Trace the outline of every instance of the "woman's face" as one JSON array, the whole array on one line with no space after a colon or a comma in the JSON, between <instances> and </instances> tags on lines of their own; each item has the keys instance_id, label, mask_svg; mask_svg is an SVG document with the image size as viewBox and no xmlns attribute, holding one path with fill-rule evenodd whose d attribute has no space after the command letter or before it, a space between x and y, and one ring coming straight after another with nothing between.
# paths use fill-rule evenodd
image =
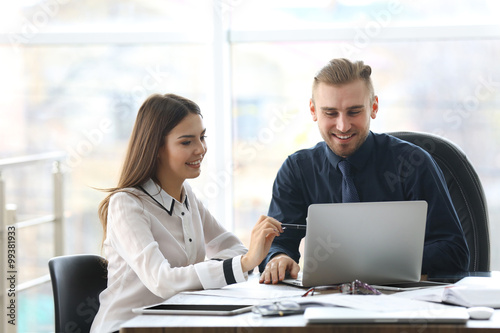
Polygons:
<instances>
[{"instance_id":1,"label":"woman's face","mask_svg":"<svg viewBox=\"0 0 500 333\"><path fill-rule=\"evenodd\" d=\"M160 178L167 176L170 182L184 182L184 180L198 177L201 172L200 166L207 149L205 138L206 129L203 124L203 120L201 116L190 112L166 137L164 145L160 148L158 156L159 160L158 171Z\"/></svg>"}]
</instances>

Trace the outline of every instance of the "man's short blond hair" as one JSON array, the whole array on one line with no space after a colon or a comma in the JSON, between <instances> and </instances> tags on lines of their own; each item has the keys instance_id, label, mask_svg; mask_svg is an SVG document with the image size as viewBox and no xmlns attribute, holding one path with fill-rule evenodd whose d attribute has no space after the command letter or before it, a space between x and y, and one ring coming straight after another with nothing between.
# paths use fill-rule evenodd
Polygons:
<instances>
[{"instance_id":1,"label":"man's short blond hair","mask_svg":"<svg viewBox=\"0 0 500 333\"><path fill-rule=\"evenodd\" d=\"M369 90L371 99L375 97L372 81L370 76L372 71L370 66L366 65L361 61L351 62L349 59L342 58L331 59L328 64L321 69L314 78L312 89L312 98L314 102L314 93L317 86L321 83L338 86L350 83L359 79L363 80Z\"/></svg>"}]
</instances>

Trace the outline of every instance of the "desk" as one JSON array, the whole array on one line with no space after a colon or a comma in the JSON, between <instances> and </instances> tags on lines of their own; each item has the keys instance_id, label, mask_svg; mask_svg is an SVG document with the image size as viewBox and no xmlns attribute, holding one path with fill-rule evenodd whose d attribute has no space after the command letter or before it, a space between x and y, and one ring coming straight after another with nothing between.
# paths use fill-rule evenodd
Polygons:
<instances>
[{"instance_id":1,"label":"desk","mask_svg":"<svg viewBox=\"0 0 500 333\"><path fill-rule=\"evenodd\" d=\"M423 322L417 322L409 324L380 324L376 325L370 324L321 324L307 325L302 315L296 315L281 317L262 317L258 314L248 313L232 316L193 316L171 315L140 315L125 323L120 330L121 333L147 333L188 332L192 333L203 332L216 332L261 333L267 332L278 333L321 333L325 332L336 333L366 332L381 333L421 332L430 333L437 332L441 333L462 332L500 332L500 310L496 310L491 319L486 321L470 320L465 324L458 325L444 324L430 324ZM255 300L232 298L228 298L211 295L201 295L180 293L167 301L171 303L199 303L212 304L216 303L253 304L259 303ZM256 291L265 287L258 284L257 280L254 275L248 282L256 285L249 285ZM267 286L266 287L281 288L291 288L283 285ZM309 298L313 300L314 296Z\"/></svg>"}]
</instances>

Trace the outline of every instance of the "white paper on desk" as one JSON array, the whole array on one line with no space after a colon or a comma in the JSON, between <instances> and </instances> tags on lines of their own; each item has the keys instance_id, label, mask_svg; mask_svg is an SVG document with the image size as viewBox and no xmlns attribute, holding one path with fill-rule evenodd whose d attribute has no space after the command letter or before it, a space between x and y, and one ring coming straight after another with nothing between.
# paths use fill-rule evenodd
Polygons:
<instances>
[{"instance_id":1,"label":"white paper on desk","mask_svg":"<svg viewBox=\"0 0 500 333\"><path fill-rule=\"evenodd\" d=\"M449 303L468 307L479 306L486 306L496 308L500 308L500 279L498 279L487 277L466 277L453 285L444 289L442 296L442 301Z\"/></svg>"},{"instance_id":2,"label":"white paper on desk","mask_svg":"<svg viewBox=\"0 0 500 333\"><path fill-rule=\"evenodd\" d=\"M405 298L397 297L390 295L350 295L333 294L329 295L322 295L310 297L306 297L298 301L314 301L332 305L352 308L367 311L390 312L409 311L425 311L449 309L451 306Z\"/></svg>"},{"instance_id":3,"label":"white paper on desk","mask_svg":"<svg viewBox=\"0 0 500 333\"><path fill-rule=\"evenodd\" d=\"M391 295L391 296L396 297L411 299L430 302L442 303L442 297L445 286L441 286L439 287L421 288L421 289L406 291L398 292Z\"/></svg>"},{"instance_id":4,"label":"white paper on desk","mask_svg":"<svg viewBox=\"0 0 500 333\"><path fill-rule=\"evenodd\" d=\"M281 298L302 296L305 291L299 288L286 285L274 285L260 284L253 281L243 282L229 285L220 289L211 289L196 291L186 291L181 294L191 294L215 296L249 299L259 299L264 300Z\"/></svg>"},{"instance_id":5,"label":"white paper on desk","mask_svg":"<svg viewBox=\"0 0 500 333\"><path fill-rule=\"evenodd\" d=\"M432 288L426 288L419 290L402 292L393 294L393 296L440 303L442 302L449 303L466 307L479 306L487 306L495 308L500 308L500 279L488 277L467 277L452 285Z\"/></svg>"}]
</instances>

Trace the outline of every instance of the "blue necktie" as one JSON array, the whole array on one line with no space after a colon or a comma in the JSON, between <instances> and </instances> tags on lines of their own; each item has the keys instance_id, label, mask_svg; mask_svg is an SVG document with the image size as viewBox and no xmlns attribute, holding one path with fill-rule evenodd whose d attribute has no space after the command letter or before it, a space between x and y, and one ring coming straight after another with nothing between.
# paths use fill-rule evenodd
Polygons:
<instances>
[{"instance_id":1,"label":"blue necktie","mask_svg":"<svg viewBox=\"0 0 500 333\"><path fill-rule=\"evenodd\" d=\"M340 170L343 175L342 188L342 202L346 203L347 202L359 202L359 197L353 181L352 171L352 167L350 163L346 160L341 160L338 164Z\"/></svg>"}]
</instances>

